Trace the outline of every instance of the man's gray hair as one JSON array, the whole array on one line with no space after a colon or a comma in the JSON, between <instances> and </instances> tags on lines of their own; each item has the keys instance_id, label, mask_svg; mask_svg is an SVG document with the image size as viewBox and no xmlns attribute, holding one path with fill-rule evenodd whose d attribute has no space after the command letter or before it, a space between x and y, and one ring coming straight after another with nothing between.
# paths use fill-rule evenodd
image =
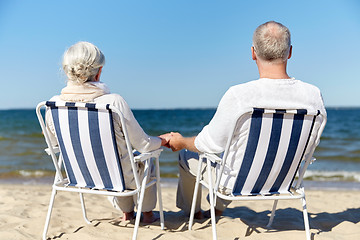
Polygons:
<instances>
[{"instance_id":1,"label":"man's gray hair","mask_svg":"<svg viewBox=\"0 0 360 240\"><path fill-rule=\"evenodd\" d=\"M280 23L273 21L269 21L259 26L255 31L253 37L253 46L255 50L256 54L260 59L271 62L281 61L283 62L287 60L289 55L291 44L291 38L289 29Z\"/></svg>"}]
</instances>

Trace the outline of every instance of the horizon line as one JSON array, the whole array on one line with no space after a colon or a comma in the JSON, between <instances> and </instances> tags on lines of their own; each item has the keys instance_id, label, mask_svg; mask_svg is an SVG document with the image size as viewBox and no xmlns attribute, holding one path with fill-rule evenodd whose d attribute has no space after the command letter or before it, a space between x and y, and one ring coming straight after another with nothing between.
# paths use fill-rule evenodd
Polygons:
<instances>
[{"instance_id":1,"label":"horizon line","mask_svg":"<svg viewBox=\"0 0 360 240\"><path fill-rule=\"evenodd\" d=\"M211 110L218 108L216 107L164 107L162 108L151 107L147 108L131 108L131 110ZM360 107L360 106L325 106L325 109L359 109ZM1 108L0 106L0 111L15 110L35 110L36 108L37 107L31 108L33 107L23 107L5 108Z\"/></svg>"}]
</instances>

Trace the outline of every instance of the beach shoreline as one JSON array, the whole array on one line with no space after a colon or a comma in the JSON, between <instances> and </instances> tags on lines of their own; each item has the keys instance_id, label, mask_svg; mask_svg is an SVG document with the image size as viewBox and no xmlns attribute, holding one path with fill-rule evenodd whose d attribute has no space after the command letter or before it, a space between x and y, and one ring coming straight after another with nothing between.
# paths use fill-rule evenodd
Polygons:
<instances>
[{"instance_id":1,"label":"beach shoreline","mask_svg":"<svg viewBox=\"0 0 360 240\"><path fill-rule=\"evenodd\" d=\"M217 222L218 239L268 239L272 240L279 239L305 239L305 235L300 201L283 200L279 202L272 230L265 229L273 201L255 201L233 202ZM88 216L93 224L88 226L82 217L78 193L59 192L56 197L48 235L52 239L130 239L133 231L133 222L121 223L119 219L122 213L111 206L105 197L101 196L85 195L85 200L88 211ZM51 184L26 184L0 183L0 239L37 239L41 238L51 192ZM339 189L335 191L328 189L317 190L308 188L306 193L310 224L312 239L356 239L360 234L360 207L358 201L360 197L360 189ZM176 179L166 183L164 178L162 188L166 230L161 230L158 222L153 224L140 226L138 239L159 239L163 240L202 239L211 239L212 234L209 220L195 221L193 231L188 231L187 226L188 219L176 206ZM207 192L203 190L202 209L208 209L208 204L205 198Z\"/></svg>"},{"instance_id":2,"label":"beach shoreline","mask_svg":"<svg viewBox=\"0 0 360 240\"><path fill-rule=\"evenodd\" d=\"M347 190L356 191L360 191L360 183L353 181L314 181L304 180L304 186L306 190L331 190L338 191ZM0 185L4 184L9 185L13 184L16 185L46 185L51 186L54 179L53 177L42 177L40 178L0 178ZM162 187L169 188L176 188L177 184L178 178L161 178L161 183Z\"/></svg>"}]
</instances>

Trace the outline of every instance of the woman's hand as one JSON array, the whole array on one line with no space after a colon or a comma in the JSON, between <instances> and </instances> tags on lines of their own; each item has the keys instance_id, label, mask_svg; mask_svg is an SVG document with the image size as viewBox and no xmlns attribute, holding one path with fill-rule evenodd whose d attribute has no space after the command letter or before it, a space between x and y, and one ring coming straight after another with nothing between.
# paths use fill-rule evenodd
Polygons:
<instances>
[{"instance_id":1,"label":"woman's hand","mask_svg":"<svg viewBox=\"0 0 360 240\"><path fill-rule=\"evenodd\" d=\"M159 136L158 136L161 140L161 146L166 146L164 147L170 148L169 142L171 138L171 133L165 133L167 134L163 134Z\"/></svg>"}]
</instances>

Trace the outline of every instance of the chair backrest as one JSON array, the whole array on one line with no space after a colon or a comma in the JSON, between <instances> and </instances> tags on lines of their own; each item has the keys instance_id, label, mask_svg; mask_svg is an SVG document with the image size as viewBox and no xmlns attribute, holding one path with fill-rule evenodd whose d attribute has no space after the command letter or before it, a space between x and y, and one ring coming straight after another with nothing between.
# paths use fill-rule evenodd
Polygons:
<instances>
[{"instance_id":1,"label":"chair backrest","mask_svg":"<svg viewBox=\"0 0 360 240\"><path fill-rule=\"evenodd\" d=\"M317 123L324 120L324 116L320 116L320 111L311 112L304 109L290 110L273 110L258 108L254 108L253 110L239 117L249 121L248 125L246 145L241 154L239 160L242 162L238 166L236 177L232 190L232 195L252 195L265 194L288 193L300 165L301 161L305 157L310 158L308 153L314 150L312 148L321 133L324 126ZM238 121L231 136L235 136L236 129L240 129L238 125L245 121ZM231 141L229 141L224 157L228 156Z\"/></svg>"},{"instance_id":2,"label":"chair backrest","mask_svg":"<svg viewBox=\"0 0 360 240\"><path fill-rule=\"evenodd\" d=\"M102 189L118 191L122 191L126 188L115 136L113 118L113 114L109 104L77 103L57 101L55 102L47 101L46 105L50 111L54 126L61 154L63 158L66 173L70 186L83 187L94 189Z\"/></svg>"}]
</instances>

